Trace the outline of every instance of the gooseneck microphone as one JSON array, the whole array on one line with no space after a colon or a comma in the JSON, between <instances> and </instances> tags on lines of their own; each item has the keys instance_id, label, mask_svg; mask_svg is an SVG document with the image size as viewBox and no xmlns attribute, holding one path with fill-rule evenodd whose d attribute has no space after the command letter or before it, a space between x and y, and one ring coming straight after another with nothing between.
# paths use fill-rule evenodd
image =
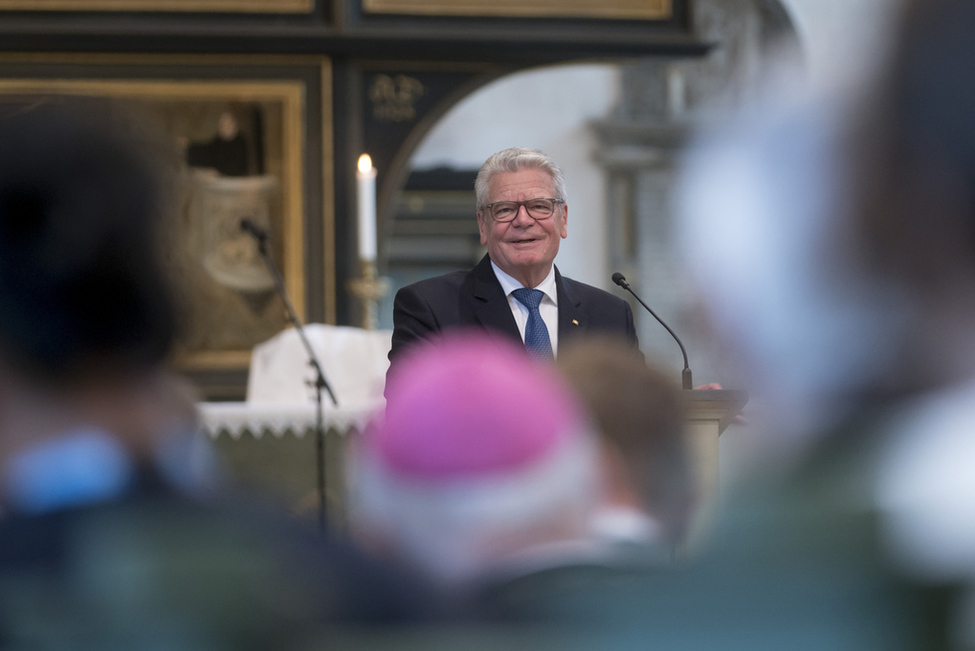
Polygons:
<instances>
[{"instance_id":1,"label":"gooseneck microphone","mask_svg":"<svg viewBox=\"0 0 975 651\"><path fill-rule=\"evenodd\" d=\"M612 275L613 282L632 294L640 303L671 335L675 340L679 346L683 357L684 367L682 371L682 388L688 390L693 388L692 378L692 374L689 366L687 353L682 343L675 333L632 289L622 273L617 272Z\"/></svg>"}]
</instances>

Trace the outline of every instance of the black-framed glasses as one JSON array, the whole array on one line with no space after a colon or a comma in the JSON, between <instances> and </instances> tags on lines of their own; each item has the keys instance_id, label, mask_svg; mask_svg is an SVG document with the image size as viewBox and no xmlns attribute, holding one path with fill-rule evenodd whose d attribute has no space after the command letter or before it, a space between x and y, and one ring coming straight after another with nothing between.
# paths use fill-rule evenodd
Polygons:
<instances>
[{"instance_id":1,"label":"black-framed glasses","mask_svg":"<svg viewBox=\"0 0 975 651\"><path fill-rule=\"evenodd\" d=\"M523 201L504 201L487 204L482 208L497 222L506 223L514 220L518 214L520 207L524 206L529 216L536 220L543 220L549 218L554 214L556 205L565 203L561 200L552 198L534 198Z\"/></svg>"}]
</instances>

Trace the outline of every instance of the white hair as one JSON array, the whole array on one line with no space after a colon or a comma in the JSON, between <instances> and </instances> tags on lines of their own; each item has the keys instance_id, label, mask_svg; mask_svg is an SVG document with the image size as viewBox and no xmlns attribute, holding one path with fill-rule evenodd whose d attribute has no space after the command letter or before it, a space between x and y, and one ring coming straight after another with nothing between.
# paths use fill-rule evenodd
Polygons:
<instances>
[{"instance_id":1,"label":"white hair","mask_svg":"<svg viewBox=\"0 0 975 651\"><path fill-rule=\"evenodd\" d=\"M489 157L481 167L475 180L475 189L477 209L481 209L488 203L489 195L489 184L492 177L498 173L515 172L525 169L538 169L547 173L551 178L553 186L554 198L564 202L566 197L564 174L556 162L540 150L522 147L513 147L498 152Z\"/></svg>"}]
</instances>

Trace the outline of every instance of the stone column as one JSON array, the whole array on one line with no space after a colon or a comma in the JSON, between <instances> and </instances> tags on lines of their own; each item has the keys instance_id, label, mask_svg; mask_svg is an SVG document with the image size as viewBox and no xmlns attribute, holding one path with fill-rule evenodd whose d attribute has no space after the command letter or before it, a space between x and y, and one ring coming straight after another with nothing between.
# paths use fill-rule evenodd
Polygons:
<instances>
[{"instance_id":1,"label":"stone column","mask_svg":"<svg viewBox=\"0 0 975 651\"><path fill-rule=\"evenodd\" d=\"M609 119L590 124L598 143L595 156L606 175L609 260L613 269L622 272L642 299L678 334L688 351L696 385L710 381L731 382L727 369L715 368L707 337L697 331L696 304L686 272L681 269L674 243L674 222L671 207L674 170L678 155L697 124L745 101L751 79L761 73L763 58L772 42L793 31L777 0L699 0L693 3L694 29L703 40L716 44L710 53L700 60L651 58L623 65L621 96ZM678 372L683 364L678 346L661 325L634 300L638 332L644 353Z\"/></svg>"}]
</instances>

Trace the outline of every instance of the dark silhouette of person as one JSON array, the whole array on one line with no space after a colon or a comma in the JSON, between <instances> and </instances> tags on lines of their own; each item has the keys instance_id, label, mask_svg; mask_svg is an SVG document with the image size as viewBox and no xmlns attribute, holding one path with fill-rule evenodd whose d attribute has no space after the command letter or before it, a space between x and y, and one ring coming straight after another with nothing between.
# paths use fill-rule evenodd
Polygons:
<instances>
[{"instance_id":1,"label":"dark silhouette of person","mask_svg":"<svg viewBox=\"0 0 975 651\"><path fill-rule=\"evenodd\" d=\"M248 141L240 129L238 120L232 111L226 110L219 115L217 131L213 138L205 142L188 144L186 152L187 164L192 167L214 169L221 175L234 177L247 176L256 173L251 161L251 154Z\"/></svg>"},{"instance_id":2,"label":"dark silhouette of person","mask_svg":"<svg viewBox=\"0 0 975 651\"><path fill-rule=\"evenodd\" d=\"M423 610L422 586L396 571L365 560L356 550L266 506L250 502L220 483L220 474L201 451L206 441L196 428L193 399L165 365L179 325L174 292L160 256L160 231L165 225L166 187L151 156L159 153L154 143L133 142L120 121L111 124L87 102L64 98L0 119L0 646L7 648L144 648L243 649L292 648L318 638L324 627L352 621L376 624Z\"/></svg>"}]
</instances>

